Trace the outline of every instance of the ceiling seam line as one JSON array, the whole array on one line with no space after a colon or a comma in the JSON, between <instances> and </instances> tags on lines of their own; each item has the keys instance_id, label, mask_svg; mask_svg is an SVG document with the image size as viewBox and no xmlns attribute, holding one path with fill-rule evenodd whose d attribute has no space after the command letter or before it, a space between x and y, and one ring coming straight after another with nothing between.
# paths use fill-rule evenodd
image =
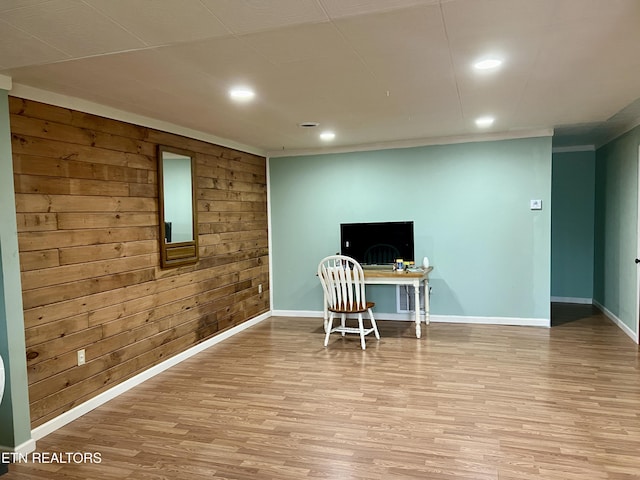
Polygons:
<instances>
[{"instance_id":1,"label":"ceiling seam line","mask_svg":"<svg viewBox=\"0 0 640 480\"><path fill-rule=\"evenodd\" d=\"M447 47L449 60L454 79L459 108L460 108L460 113L463 119L465 116L463 106L462 104L460 88L454 65L451 46L450 39L447 28L442 1L441 0L438 4L440 11L441 19L443 27L444 34L447 42Z\"/></svg>"}]
</instances>

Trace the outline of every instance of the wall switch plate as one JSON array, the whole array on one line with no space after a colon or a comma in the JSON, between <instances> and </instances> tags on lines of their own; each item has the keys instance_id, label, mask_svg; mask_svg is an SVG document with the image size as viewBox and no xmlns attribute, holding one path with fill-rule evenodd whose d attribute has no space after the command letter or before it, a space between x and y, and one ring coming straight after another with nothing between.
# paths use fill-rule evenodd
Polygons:
<instances>
[{"instance_id":1,"label":"wall switch plate","mask_svg":"<svg viewBox=\"0 0 640 480\"><path fill-rule=\"evenodd\" d=\"M542 200L530 200L530 209L533 210L541 210L542 208Z\"/></svg>"},{"instance_id":2,"label":"wall switch plate","mask_svg":"<svg viewBox=\"0 0 640 480\"><path fill-rule=\"evenodd\" d=\"M78 366L84 365L86 362L86 358L85 349L80 349L82 350L77 351L77 360Z\"/></svg>"}]
</instances>

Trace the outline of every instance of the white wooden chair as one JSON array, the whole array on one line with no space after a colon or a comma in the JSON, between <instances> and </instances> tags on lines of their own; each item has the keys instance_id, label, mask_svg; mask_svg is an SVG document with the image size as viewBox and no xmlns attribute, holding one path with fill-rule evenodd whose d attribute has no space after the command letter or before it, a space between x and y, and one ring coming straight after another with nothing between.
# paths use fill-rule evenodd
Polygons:
<instances>
[{"instance_id":1,"label":"white wooden chair","mask_svg":"<svg viewBox=\"0 0 640 480\"><path fill-rule=\"evenodd\" d=\"M328 322L325 326L326 332L324 346L328 345L330 333L340 332L343 336L347 333L360 334L362 350L366 348L365 336L373 332L376 338L380 340L380 337L372 310L375 304L366 301L365 294L364 274L361 266L357 261L350 257L342 255L332 255L323 259L318 266L318 276L322 284L325 300L329 314ZM358 327L346 327L346 318L347 314L356 314L358 319ZM365 329L363 323L363 312L368 313L372 327ZM339 326L333 328L333 319L336 314L340 314L341 321Z\"/></svg>"}]
</instances>

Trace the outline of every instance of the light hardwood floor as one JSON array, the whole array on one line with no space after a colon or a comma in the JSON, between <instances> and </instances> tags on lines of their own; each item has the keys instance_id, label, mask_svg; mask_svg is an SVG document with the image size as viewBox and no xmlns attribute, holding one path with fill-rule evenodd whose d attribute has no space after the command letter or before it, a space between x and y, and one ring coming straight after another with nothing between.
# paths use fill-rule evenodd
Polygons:
<instances>
[{"instance_id":1,"label":"light hardwood floor","mask_svg":"<svg viewBox=\"0 0 640 480\"><path fill-rule=\"evenodd\" d=\"M433 479L512 480L534 479L583 480L640 478L640 353L637 345L593 308L554 306L554 328L431 324L421 339L416 339L410 322L379 322L382 340L367 337L367 351L360 350L358 336L333 337L325 350L320 319L273 318L207 350L99 408L38 442L38 452L101 452L102 464L15 464L1 480L151 479Z\"/></svg>"}]
</instances>

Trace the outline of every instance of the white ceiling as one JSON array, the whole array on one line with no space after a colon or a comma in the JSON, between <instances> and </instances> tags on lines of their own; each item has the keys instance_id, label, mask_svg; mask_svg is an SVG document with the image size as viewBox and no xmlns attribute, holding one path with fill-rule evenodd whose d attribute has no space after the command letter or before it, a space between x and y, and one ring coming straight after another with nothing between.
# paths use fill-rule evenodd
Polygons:
<instances>
[{"instance_id":1,"label":"white ceiling","mask_svg":"<svg viewBox=\"0 0 640 480\"><path fill-rule=\"evenodd\" d=\"M639 122L640 113L640 25L640 0L1 0L0 5L0 73L11 78L17 92L23 86L69 96L240 143L271 155L328 148L317 138L321 130L330 129L337 133L331 148L407 143L430 143L439 138L472 138L480 133L473 119L491 113L496 119L489 135L527 136L528 132L556 128L555 145L599 143ZM491 53L506 59L500 70L480 75L470 67L474 60ZM255 101L240 105L230 101L227 90L238 83L255 88ZM315 130L297 126L307 120L321 123Z\"/></svg>"}]
</instances>

